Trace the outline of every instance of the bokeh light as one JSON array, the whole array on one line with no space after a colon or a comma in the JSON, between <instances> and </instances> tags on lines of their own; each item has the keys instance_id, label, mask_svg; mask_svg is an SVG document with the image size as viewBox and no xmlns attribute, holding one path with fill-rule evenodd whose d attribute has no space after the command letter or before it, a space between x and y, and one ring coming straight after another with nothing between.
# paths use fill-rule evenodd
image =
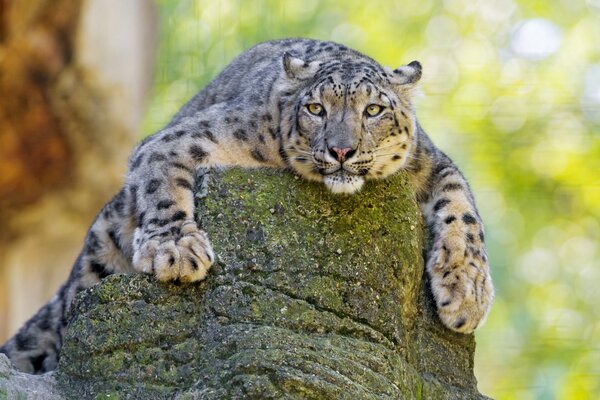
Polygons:
<instances>
[{"instance_id":1,"label":"bokeh light","mask_svg":"<svg viewBox=\"0 0 600 400\"><path fill-rule=\"evenodd\" d=\"M532 60L542 60L555 53L559 48L562 41L562 34L560 28L553 23L545 19L539 18L534 18L520 23L516 26L511 36L511 47L515 54L521 57Z\"/></svg>"}]
</instances>

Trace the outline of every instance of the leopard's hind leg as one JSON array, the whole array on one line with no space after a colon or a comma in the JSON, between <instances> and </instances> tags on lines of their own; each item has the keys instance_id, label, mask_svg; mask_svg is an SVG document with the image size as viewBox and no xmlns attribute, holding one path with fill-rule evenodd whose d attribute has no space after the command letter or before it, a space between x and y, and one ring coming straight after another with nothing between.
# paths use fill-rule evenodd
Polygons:
<instances>
[{"instance_id":1,"label":"leopard's hind leg","mask_svg":"<svg viewBox=\"0 0 600 400\"><path fill-rule=\"evenodd\" d=\"M105 277L114 273L124 273L133 272L131 265L133 232L137 221L131 216L135 216L136 192L128 188L124 188L101 210L88 232L82 250L75 263L67 281L45 306L22 326L19 331L0 348L0 353L5 353L16 368L24 372L38 374L50 371L56 368L62 343L63 334L72 301L77 292L95 284Z\"/></svg>"}]
</instances>

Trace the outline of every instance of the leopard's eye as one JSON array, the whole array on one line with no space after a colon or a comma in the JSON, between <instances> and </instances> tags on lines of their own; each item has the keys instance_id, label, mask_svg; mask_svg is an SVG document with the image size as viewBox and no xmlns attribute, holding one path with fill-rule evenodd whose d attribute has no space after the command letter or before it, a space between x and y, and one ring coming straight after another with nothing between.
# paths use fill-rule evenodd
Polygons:
<instances>
[{"instance_id":1,"label":"leopard's eye","mask_svg":"<svg viewBox=\"0 0 600 400\"><path fill-rule=\"evenodd\" d=\"M365 113L370 117L374 117L378 115L383 111L383 107L376 104L371 104L365 109Z\"/></svg>"},{"instance_id":2,"label":"leopard's eye","mask_svg":"<svg viewBox=\"0 0 600 400\"><path fill-rule=\"evenodd\" d=\"M307 108L310 113L316 116L323 116L324 114L324 109L322 105L317 103L312 103L307 105Z\"/></svg>"}]
</instances>

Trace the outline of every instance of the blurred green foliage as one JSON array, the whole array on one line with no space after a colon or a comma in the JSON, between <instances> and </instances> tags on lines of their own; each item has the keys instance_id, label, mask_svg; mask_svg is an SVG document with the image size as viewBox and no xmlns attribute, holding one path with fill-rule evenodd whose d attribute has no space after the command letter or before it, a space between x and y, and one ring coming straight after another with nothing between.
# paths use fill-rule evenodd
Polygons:
<instances>
[{"instance_id":1,"label":"blurred green foliage","mask_svg":"<svg viewBox=\"0 0 600 400\"><path fill-rule=\"evenodd\" d=\"M400 1L318 0L289 1L259 0L251 1L159 0L161 31L154 90L144 120L144 134L158 130L192 96L238 54L258 42L282 37L308 37L337 41L368 54L383 64L395 67L417 58L424 64L423 95L416 100L419 119L434 141L456 161L470 181L486 224L490 259L498 295L487 323L477 333L476 373L482 393L501 399L600 399L600 110L600 0L562 0L547 2L532 0L406 0Z\"/></svg>"}]
</instances>

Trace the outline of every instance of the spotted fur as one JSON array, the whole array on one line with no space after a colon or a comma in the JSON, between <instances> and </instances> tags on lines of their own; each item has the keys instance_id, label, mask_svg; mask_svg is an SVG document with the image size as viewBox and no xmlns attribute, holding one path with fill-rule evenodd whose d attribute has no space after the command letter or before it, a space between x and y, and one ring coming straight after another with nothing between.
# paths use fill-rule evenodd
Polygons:
<instances>
[{"instance_id":1,"label":"spotted fur","mask_svg":"<svg viewBox=\"0 0 600 400\"><path fill-rule=\"evenodd\" d=\"M111 274L140 272L154 275L158 280L191 282L204 279L215 257L208 238L193 219L195 171L212 167L266 167L288 169L308 180L323 182L332 192L351 193L359 191L366 179L382 179L402 169L408 171L424 216L432 234L433 242L426 267L440 318L449 329L467 333L480 326L490 308L493 292L485 248L483 226L466 180L447 156L435 147L417 122L411 102L411 93L421 75L421 66L417 61L394 70L382 67L372 59L336 43L298 39L268 42L258 45L239 56L217 78L185 105L165 128L140 142L130 157L128 173L122 190L101 210L87 234L84 245L68 280L50 302L25 324L0 350L7 354L17 368L29 373L43 373L56 367L69 308L74 295Z\"/></svg>"}]
</instances>

